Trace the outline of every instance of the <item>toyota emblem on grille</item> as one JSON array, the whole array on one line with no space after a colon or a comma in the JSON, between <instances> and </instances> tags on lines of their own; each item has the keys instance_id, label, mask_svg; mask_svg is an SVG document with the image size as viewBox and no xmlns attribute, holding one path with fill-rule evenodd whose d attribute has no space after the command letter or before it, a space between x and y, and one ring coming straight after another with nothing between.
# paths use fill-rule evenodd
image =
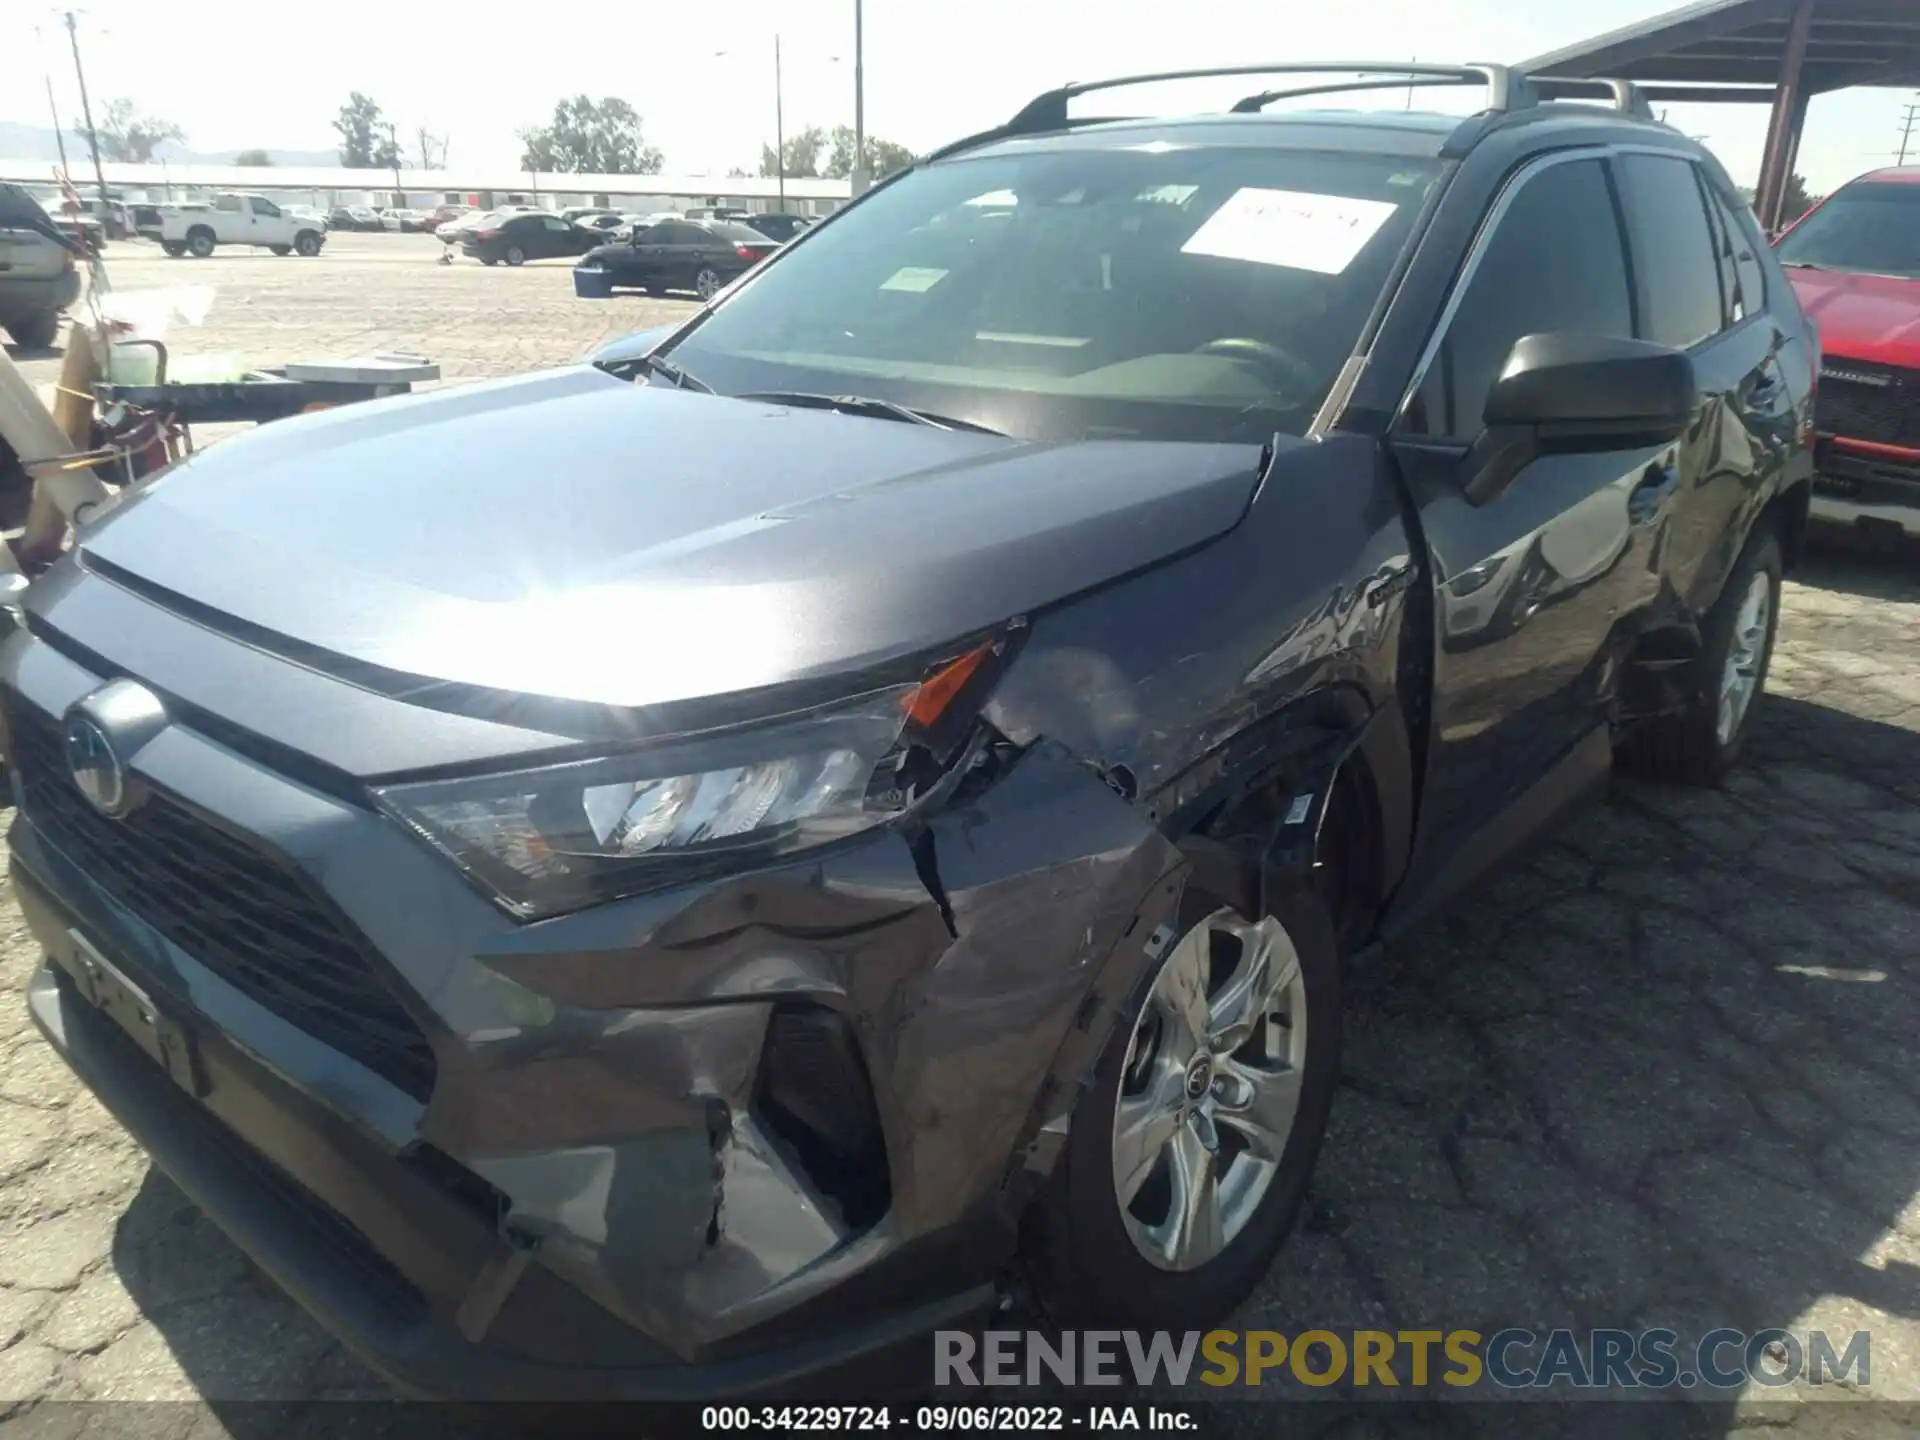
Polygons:
<instances>
[{"instance_id":1,"label":"toyota emblem on grille","mask_svg":"<svg viewBox=\"0 0 1920 1440\"><path fill-rule=\"evenodd\" d=\"M136 807L143 791L127 770L128 759L166 726L166 716L157 697L133 681L114 680L70 707L64 721L65 756L69 774L83 797L100 814L117 819Z\"/></svg>"}]
</instances>

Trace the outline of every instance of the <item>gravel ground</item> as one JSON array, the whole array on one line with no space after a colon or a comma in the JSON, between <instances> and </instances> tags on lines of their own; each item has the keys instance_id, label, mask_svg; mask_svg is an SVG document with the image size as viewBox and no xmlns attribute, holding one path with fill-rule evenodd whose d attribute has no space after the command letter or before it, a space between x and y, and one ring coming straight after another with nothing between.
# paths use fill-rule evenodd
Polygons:
<instances>
[{"instance_id":1,"label":"gravel ground","mask_svg":"<svg viewBox=\"0 0 1920 1440\"><path fill-rule=\"evenodd\" d=\"M1733 1429L1913 1436L1920 1393L1920 1092L1912 1062L1920 1000L1920 565L1827 549L1788 586L1773 676L1746 765L1717 792L1678 792L1625 784L1395 958L1354 982L1342 1088L1307 1220L1238 1324L1280 1330L1593 1326L1871 1331L1871 1386L1753 1392L1738 1400L1619 1412L1580 1405L1524 1408L1528 1433L1724 1435ZM380 1384L256 1273L75 1084L29 1027L19 995L38 955L0 883L0 1431L283 1435L338 1428L325 1400L380 1400ZM438 265L426 237L344 236L314 262L226 252L206 262L170 261L137 244L109 251L120 287L207 282L220 296L194 347L241 351L258 364L404 347L433 355L451 382L569 361L600 340L683 312L678 301L575 301L563 262L512 270ZM1437 1385L1414 1407L1331 1386L1323 1404L1245 1407L1235 1428L1262 1434L1479 1434L1512 1427L1518 1408L1449 1405ZM55 362L27 356L31 378L50 382ZM359 1429L392 1423L378 1411L353 1411ZM196 1402L105 1408L61 1401Z\"/></svg>"}]
</instances>

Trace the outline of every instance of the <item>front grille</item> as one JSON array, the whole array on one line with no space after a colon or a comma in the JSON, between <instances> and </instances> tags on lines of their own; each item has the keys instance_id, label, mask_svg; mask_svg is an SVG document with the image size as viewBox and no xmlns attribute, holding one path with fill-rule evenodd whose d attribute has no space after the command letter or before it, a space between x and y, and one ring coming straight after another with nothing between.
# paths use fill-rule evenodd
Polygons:
<instances>
[{"instance_id":1,"label":"front grille","mask_svg":"<svg viewBox=\"0 0 1920 1440\"><path fill-rule=\"evenodd\" d=\"M12 754L26 813L43 836L116 900L188 954L262 1006L424 1101L431 1092L436 1068L428 1040L381 976L372 948L297 871L253 842L220 828L173 797L157 791L126 816L111 820L92 808L68 777L62 727L46 714L9 694L6 713Z\"/></svg>"},{"instance_id":2,"label":"front grille","mask_svg":"<svg viewBox=\"0 0 1920 1440\"><path fill-rule=\"evenodd\" d=\"M1883 444L1920 447L1920 372L1848 362L1823 372L1818 389L1816 427L1823 433ZM1876 379L1886 379L1886 384L1871 383ZM1842 378L1842 374L1864 378Z\"/></svg>"}]
</instances>

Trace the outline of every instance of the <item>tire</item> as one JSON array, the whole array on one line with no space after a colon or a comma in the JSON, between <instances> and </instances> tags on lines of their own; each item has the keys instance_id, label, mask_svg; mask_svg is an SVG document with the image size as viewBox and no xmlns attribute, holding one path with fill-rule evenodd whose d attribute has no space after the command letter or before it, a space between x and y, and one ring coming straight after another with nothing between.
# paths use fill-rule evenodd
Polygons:
<instances>
[{"instance_id":1,"label":"tire","mask_svg":"<svg viewBox=\"0 0 1920 1440\"><path fill-rule=\"evenodd\" d=\"M320 253L322 243L320 235L312 231L301 231L296 236L293 247L296 254L303 258L314 258Z\"/></svg>"},{"instance_id":2,"label":"tire","mask_svg":"<svg viewBox=\"0 0 1920 1440\"><path fill-rule=\"evenodd\" d=\"M516 245L508 247L504 254L505 263L511 267L518 267L524 264L526 257L524 250Z\"/></svg>"},{"instance_id":3,"label":"tire","mask_svg":"<svg viewBox=\"0 0 1920 1440\"><path fill-rule=\"evenodd\" d=\"M187 239L187 249L196 258L204 259L213 255L216 247L216 239L212 231L204 228L198 228L189 232Z\"/></svg>"},{"instance_id":4,"label":"tire","mask_svg":"<svg viewBox=\"0 0 1920 1440\"><path fill-rule=\"evenodd\" d=\"M703 301L709 301L726 283L712 267L702 267L697 273L694 280L694 288Z\"/></svg>"},{"instance_id":5,"label":"tire","mask_svg":"<svg viewBox=\"0 0 1920 1440\"><path fill-rule=\"evenodd\" d=\"M1784 559L1777 534L1770 526L1751 536L1707 619L1700 662L1700 693L1687 710L1653 719L1627 737L1619 752L1624 766L1635 774L1666 783L1708 785L1718 782L1738 760L1764 689L1777 629ZM1735 671L1746 676L1743 702L1730 683ZM1756 618L1754 606L1765 607Z\"/></svg>"},{"instance_id":6,"label":"tire","mask_svg":"<svg viewBox=\"0 0 1920 1440\"><path fill-rule=\"evenodd\" d=\"M1297 886L1273 898L1266 930L1280 974L1290 949L1299 986L1283 985L1293 1023L1284 1029L1266 1018L1254 1031L1251 1047L1271 1036L1292 1053L1289 1063L1267 1074L1295 1076L1297 1100L1276 1161L1262 1183L1258 1167L1244 1211L1223 1216L1218 1249L1200 1246L1201 1256L1148 1258L1155 1239L1149 1225L1164 1204L1172 1215L1172 1148L1162 1148L1147 1177L1124 1209L1115 1160L1122 1113L1138 1114L1156 1092L1192 1107L1196 1072L1179 1061L1183 1031L1161 1009L1170 984L1188 962L1209 964L1218 996L1229 990L1245 948L1222 955L1215 936L1223 925L1251 930L1235 912L1191 882L1179 905L1177 939L1137 986L1075 1111L1066 1145L1026 1233L1037 1294L1051 1320L1067 1327L1096 1324L1145 1329L1204 1329L1232 1311L1260 1282L1301 1211L1330 1113L1338 1069L1341 970L1334 924L1323 899ZM1233 1119L1221 1086L1251 1073L1243 1047L1203 1095L1218 1149L1209 1156L1198 1119L1173 1121L1171 1145L1213 1167L1231 1150L1222 1174L1230 1184L1239 1164L1262 1164ZM1284 1101L1284 1086L1274 1091L1250 1091ZM1305 1036L1292 1045L1303 1015Z\"/></svg>"},{"instance_id":7,"label":"tire","mask_svg":"<svg viewBox=\"0 0 1920 1440\"><path fill-rule=\"evenodd\" d=\"M180 258L186 254L187 248L184 242L176 241L161 241L163 251L169 258Z\"/></svg>"},{"instance_id":8,"label":"tire","mask_svg":"<svg viewBox=\"0 0 1920 1440\"><path fill-rule=\"evenodd\" d=\"M284 257L292 254L292 246L288 245L272 245L268 247L273 255L280 257Z\"/></svg>"},{"instance_id":9,"label":"tire","mask_svg":"<svg viewBox=\"0 0 1920 1440\"><path fill-rule=\"evenodd\" d=\"M44 310L14 316L5 321L5 326L18 346L30 350L52 349L57 338L60 318L58 311Z\"/></svg>"},{"instance_id":10,"label":"tire","mask_svg":"<svg viewBox=\"0 0 1920 1440\"><path fill-rule=\"evenodd\" d=\"M497 258L481 257L481 263L485 266L491 267L499 263Z\"/></svg>"}]
</instances>

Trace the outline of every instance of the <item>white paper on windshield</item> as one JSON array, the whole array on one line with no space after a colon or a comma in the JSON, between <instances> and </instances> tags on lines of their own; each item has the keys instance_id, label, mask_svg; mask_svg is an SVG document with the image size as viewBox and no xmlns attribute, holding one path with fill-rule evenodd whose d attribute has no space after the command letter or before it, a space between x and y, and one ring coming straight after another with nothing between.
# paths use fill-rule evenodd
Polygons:
<instances>
[{"instance_id":1,"label":"white paper on windshield","mask_svg":"<svg viewBox=\"0 0 1920 1440\"><path fill-rule=\"evenodd\" d=\"M1181 246L1184 253L1248 261L1333 275L1342 273L1398 207L1390 202L1285 190L1247 187L1236 192Z\"/></svg>"},{"instance_id":2,"label":"white paper on windshield","mask_svg":"<svg viewBox=\"0 0 1920 1440\"><path fill-rule=\"evenodd\" d=\"M905 291L915 293L924 293L943 280L948 273L945 269L914 267L904 267L896 272L880 285L881 290Z\"/></svg>"}]
</instances>

